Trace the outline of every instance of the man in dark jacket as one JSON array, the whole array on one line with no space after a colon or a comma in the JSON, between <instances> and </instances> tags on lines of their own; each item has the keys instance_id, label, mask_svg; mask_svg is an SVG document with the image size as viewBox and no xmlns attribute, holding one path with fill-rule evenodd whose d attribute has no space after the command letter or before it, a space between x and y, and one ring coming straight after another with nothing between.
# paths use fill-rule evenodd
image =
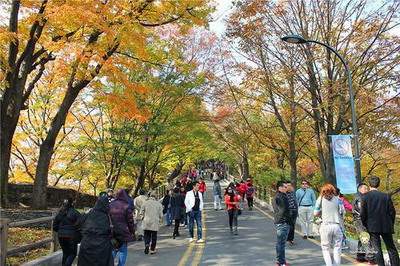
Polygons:
<instances>
[{"instance_id":1,"label":"man in dark jacket","mask_svg":"<svg viewBox=\"0 0 400 266\"><path fill-rule=\"evenodd\" d=\"M111 235L111 231L109 219L109 202L108 197L100 197L97 201L93 209L91 209L89 213L84 215L81 220L81 230L82 238L78 258L78 266L113 266L114 264L112 253Z\"/></svg>"},{"instance_id":2,"label":"man in dark jacket","mask_svg":"<svg viewBox=\"0 0 400 266\"><path fill-rule=\"evenodd\" d=\"M127 243L133 241L134 229L133 213L133 209L129 205L129 197L124 189L120 189L117 193L115 198L110 204L110 216L113 224L114 232L118 240L122 242L120 248L112 253L115 258L119 254L119 261L118 265L121 266L125 265L127 257Z\"/></svg>"},{"instance_id":3,"label":"man in dark jacket","mask_svg":"<svg viewBox=\"0 0 400 266\"><path fill-rule=\"evenodd\" d=\"M361 219L362 223L366 228L370 236L371 243L373 248L376 253L376 261L379 266L383 266L385 265L381 247L381 242L380 237L382 237L386 245L390 260L391 265L400 265L399 256L393 240L394 226L396 213L390 196L377 190L380 184L380 178L372 175L369 179L370 191L362 198L361 207Z\"/></svg>"},{"instance_id":4,"label":"man in dark jacket","mask_svg":"<svg viewBox=\"0 0 400 266\"><path fill-rule=\"evenodd\" d=\"M276 249L277 255L277 265L281 266L286 265L285 252L285 246L288 235L290 228L290 224L289 226L291 220L289 208L289 204L286 193L287 191L287 187L284 181L277 181L277 192L275 197L273 201L274 217L275 227L276 225L277 237Z\"/></svg>"},{"instance_id":5,"label":"man in dark jacket","mask_svg":"<svg viewBox=\"0 0 400 266\"><path fill-rule=\"evenodd\" d=\"M181 195L180 190L177 186L173 191L173 194L171 198L171 210L172 218L173 218L175 222L174 227L173 238L180 236L179 231L179 225L182 218L186 215L184 205L184 196Z\"/></svg>"},{"instance_id":6,"label":"man in dark jacket","mask_svg":"<svg viewBox=\"0 0 400 266\"><path fill-rule=\"evenodd\" d=\"M288 235L287 241L290 245L294 245L294 236L296 221L298 214L298 206L294 189L291 182L290 181L286 181L287 191L286 195L287 195L289 207L290 217L291 217L290 222L290 229Z\"/></svg>"}]
</instances>

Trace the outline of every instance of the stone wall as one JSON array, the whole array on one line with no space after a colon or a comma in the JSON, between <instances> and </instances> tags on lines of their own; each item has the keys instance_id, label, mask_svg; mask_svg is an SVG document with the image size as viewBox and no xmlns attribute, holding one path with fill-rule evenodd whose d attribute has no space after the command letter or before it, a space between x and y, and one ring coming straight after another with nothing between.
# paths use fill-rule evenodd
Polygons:
<instances>
[{"instance_id":1,"label":"stone wall","mask_svg":"<svg viewBox=\"0 0 400 266\"><path fill-rule=\"evenodd\" d=\"M88 194L80 193L72 189L68 189L53 187L48 187L47 192L47 200L49 208L59 208L61 205L64 199L70 197L76 200L75 207L78 208L90 207L94 206L97 198L94 196ZM8 184L8 199L11 205L17 207L19 206L19 202L27 206L31 206L32 199L33 185L31 184Z\"/></svg>"}]
</instances>

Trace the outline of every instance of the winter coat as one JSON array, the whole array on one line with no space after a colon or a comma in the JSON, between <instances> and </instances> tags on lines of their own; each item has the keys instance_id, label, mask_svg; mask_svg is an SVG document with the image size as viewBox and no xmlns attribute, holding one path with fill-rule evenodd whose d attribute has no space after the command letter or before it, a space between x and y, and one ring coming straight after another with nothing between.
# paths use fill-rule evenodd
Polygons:
<instances>
[{"instance_id":1,"label":"winter coat","mask_svg":"<svg viewBox=\"0 0 400 266\"><path fill-rule=\"evenodd\" d=\"M190 212L194 206L195 204L195 198L194 191L192 190L188 192L187 193L185 199L186 213ZM200 201L199 210L202 211L203 207L203 196L201 192L198 192Z\"/></svg>"},{"instance_id":2,"label":"winter coat","mask_svg":"<svg viewBox=\"0 0 400 266\"><path fill-rule=\"evenodd\" d=\"M234 196L234 200L232 203L231 198L229 194L226 194L225 197L225 202L227 210L235 209L239 209L239 205L233 204L234 203L238 203L240 200L241 199L240 195L236 194Z\"/></svg>"},{"instance_id":3,"label":"winter coat","mask_svg":"<svg viewBox=\"0 0 400 266\"><path fill-rule=\"evenodd\" d=\"M159 230L160 222L162 221L163 215L163 207L161 203L157 201L154 197L149 197L145 202L142 207L140 213L141 218L142 216L142 226L144 230L158 231Z\"/></svg>"},{"instance_id":4,"label":"winter coat","mask_svg":"<svg viewBox=\"0 0 400 266\"><path fill-rule=\"evenodd\" d=\"M58 237L60 238L64 238L77 239L78 237L78 225L80 217L81 216L79 212L72 207L71 207L66 210L61 210L57 215L54 220L53 226L53 230L58 233Z\"/></svg>"},{"instance_id":5,"label":"winter coat","mask_svg":"<svg viewBox=\"0 0 400 266\"><path fill-rule=\"evenodd\" d=\"M213 195L216 196L220 196L221 198L221 186L219 182L220 181L215 181L213 187Z\"/></svg>"},{"instance_id":6,"label":"winter coat","mask_svg":"<svg viewBox=\"0 0 400 266\"><path fill-rule=\"evenodd\" d=\"M183 218L183 217L185 210L183 206L184 206L184 196L183 196L179 193L174 194L171 199L171 213L174 220L177 220Z\"/></svg>"},{"instance_id":7,"label":"winter coat","mask_svg":"<svg viewBox=\"0 0 400 266\"><path fill-rule=\"evenodd\" d=\"M123 240L129 242L133 241L134 229L134 225L132 209L129 206L129 199L127 194L125 190L121 189L117 192L115 200L110 203L110 216L112 220L115 232L118 236L118 239Z\"/></svg>"},{"instance_id":8,"label":"winter coat","mask_svg":"<svg viewBox=\"0 0 400 266\"><path fill-rule=\"evenodd\" d=\"M357 193L353 201L353 207L352 211L354 224L358 232L366 231L366 229L362 223L361 218L361 207L362 195L359 193Z\"/></svg>"},{"instance_id":9,"label":"winter coat","mask_svg":"<svg viewBox=\"0 0 400 266\"><path fill-rule=\"evenodd\" d=\"M199 183L199 190L202 194L203 193L206 191L206 183L203 181Z\"/></svg>"},{"instance_id":10,"label":"winter coat","mask_svg":"<svg viewBox=\"0 0 400 266\"><path fill-rule=\"evenodd\" d=\"M137 215L140 211L143 205L147 198L148 197L144 195L141 195L137 196L134 200L134 204Z\"/></svg>"},{"instance_id":11,"label":"winter coat","mask_svg":"<svg viewBox=\"0 0 400 266\"><path fill-rule=\"evenodd\" d=\"M170 202L171 196L168 194L164 196L162 200L163 210L163 214L166 214L168 210L170 207Z\"/></svg>"},{"instance_id":12,"label":"winter coat","mask_svg":"<svg viewBox=\"0 0 400 266\"><path fill-rule=\"evenodd\" d=\"M113 266L114 262L112 254L111 233L109 218L109 202L107 196L99 198L94 207L88 214L83 215L81 221L80 220L82 238L78 258L78 266Z\"/></svg>"}]
</instances>

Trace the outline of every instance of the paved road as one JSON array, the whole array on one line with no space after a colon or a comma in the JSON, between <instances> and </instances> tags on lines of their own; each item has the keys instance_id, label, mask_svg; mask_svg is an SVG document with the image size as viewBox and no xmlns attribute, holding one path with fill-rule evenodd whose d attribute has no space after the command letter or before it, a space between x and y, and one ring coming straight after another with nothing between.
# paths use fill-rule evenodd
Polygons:
<instances>
[{"instance_id":1,"label":"paved road","mask_svg":"<svg viewBox=\"0 0 400 266\"><path fill-rule=\"evenodd\" d=\"M157 246L158 253L155 255L145 255L143 252L144 244L138 242L130 246L127 265L139 265L148 266L152 265L173 266L177 265L181 266L188 265L263 265L270 266L274 265L275 259L275 243L276 235L273 222L268 211L258 208L252 211L245 209L239 219L239 236L230 235L226 211L214 211L211 199L211 190L206 194L205 209L203 216L205 222L203 235L206 241L206 244L188 244L188 233L186 229L182 228L180 230L182 236L178 239L172 239L172 228L162 228ZM287 260L290 265L309 266L320 266L324 264L320 248L318 242L301 239L300 235L296 234L295 239L297 245L287 248ZM342 258L342 265L355 265L345 258ZM211 183L208 183L206 187L211 188Z\"/></svg>"}]
</instances>

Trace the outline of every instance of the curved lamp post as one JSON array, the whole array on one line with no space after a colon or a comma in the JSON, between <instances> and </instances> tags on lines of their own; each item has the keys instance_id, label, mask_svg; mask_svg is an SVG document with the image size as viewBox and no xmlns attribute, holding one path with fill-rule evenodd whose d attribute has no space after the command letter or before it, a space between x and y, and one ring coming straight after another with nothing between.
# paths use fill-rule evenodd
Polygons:
<instances>
[{"instance_id":1,"label":"curved lamp post","mask_svg":"<svg viewBox=\"0 0 400 266\"><path fill-rule=\"evenodd\" d=\"M314 40L305 39L305 38L299 35L289 35L281 38L281 40L289 43L296 44L315 43L323 46L334 53L340 60L344 65L347 76L349 91L351 108L352 122L352 132L354 140L355 150L355 157L356 177L357 183L361 183L361 176L360 153L360 149L358 132L358 128L356 118L356 112L355 107L354 94L352 86L352 80L351 73L347 64L343 57L332 47L324 43Z\"/></svg>"}]
</instances>

